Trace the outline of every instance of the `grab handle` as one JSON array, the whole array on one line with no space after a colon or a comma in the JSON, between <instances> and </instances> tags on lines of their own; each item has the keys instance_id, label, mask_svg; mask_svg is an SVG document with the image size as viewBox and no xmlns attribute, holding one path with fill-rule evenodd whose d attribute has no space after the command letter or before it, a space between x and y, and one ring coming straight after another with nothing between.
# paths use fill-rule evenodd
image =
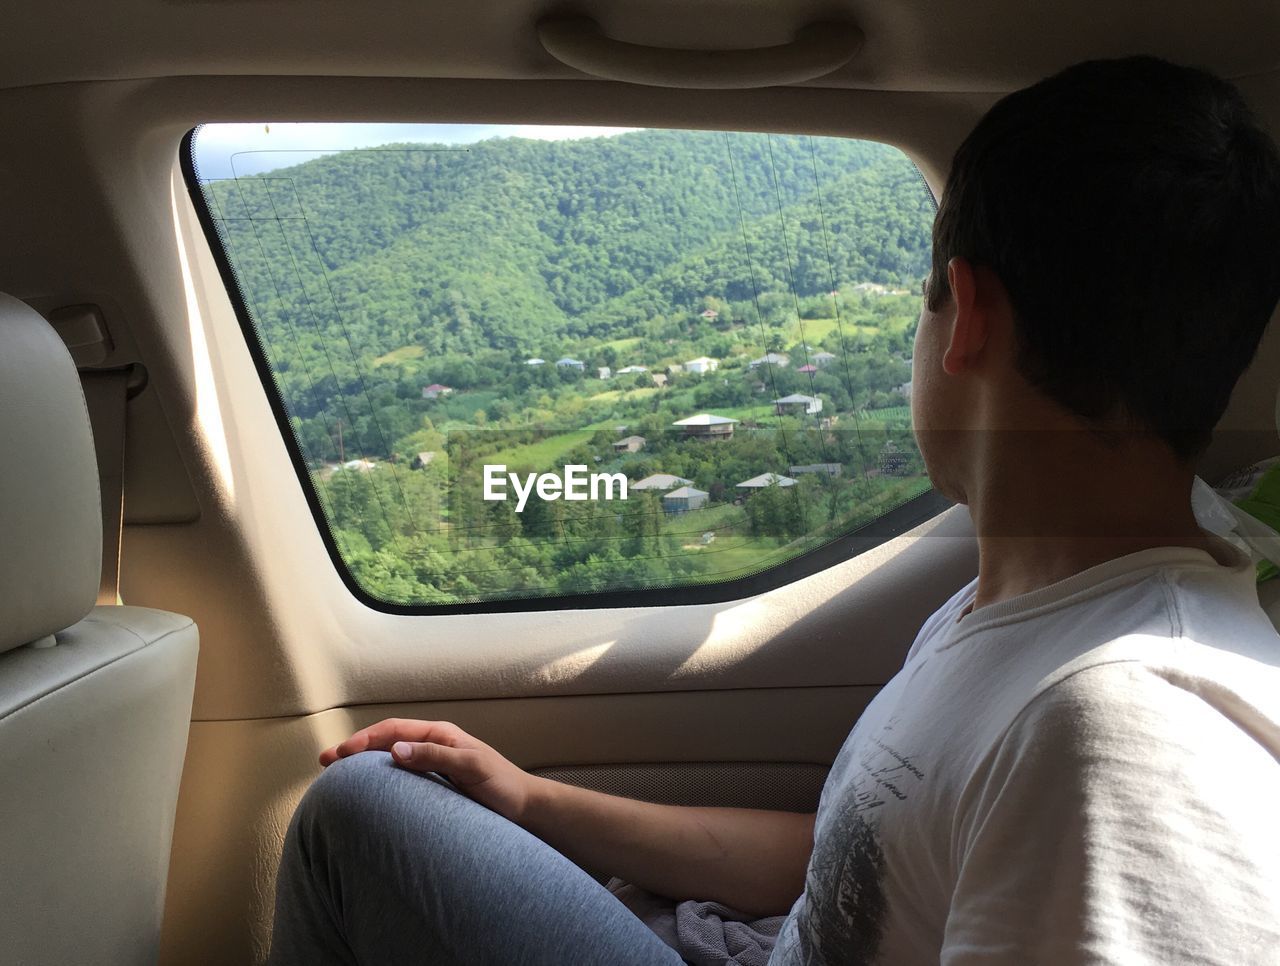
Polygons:
<instances>
[{"instance_id":1,"label":"grab handle","mask_svg":"<svg viewBox=\"0 0 1280 966\"><path fill-rule=\"evenodd\" d=\"M565 65L600 78L650 86L709 89L745 89L789 84L821 77L848 63L860 49L865 37L855 25L839 22L815 23L800 29L789 44L748 49L722 50L673 49L635 44L611 38L590 17L550 18L537 23L538 36L545 50Z\"/></svg>"}]
</instances>

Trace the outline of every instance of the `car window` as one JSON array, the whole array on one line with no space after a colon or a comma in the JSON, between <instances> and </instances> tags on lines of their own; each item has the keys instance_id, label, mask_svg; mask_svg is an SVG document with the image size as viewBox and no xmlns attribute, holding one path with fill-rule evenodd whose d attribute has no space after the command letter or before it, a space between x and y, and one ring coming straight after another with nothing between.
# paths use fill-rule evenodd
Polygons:
<instances>
[{"instance_id":1,"label":"car window","mask_svg":"<svg viewBox=\"0 0 1280 966\"><path fill-rule=\"evenodd\" d=\"M859 532L929 490L910 428L910 362L921 280L928 267L933 198L908 157L889 145L840 138L716 132L439 125L264 125L203 125L188 139L188 174L193 192L335 560L369 602L403 607L594 598L611 594L738 584L751 576L794 577L794 564Z\"/></svg>"}]
</instances>

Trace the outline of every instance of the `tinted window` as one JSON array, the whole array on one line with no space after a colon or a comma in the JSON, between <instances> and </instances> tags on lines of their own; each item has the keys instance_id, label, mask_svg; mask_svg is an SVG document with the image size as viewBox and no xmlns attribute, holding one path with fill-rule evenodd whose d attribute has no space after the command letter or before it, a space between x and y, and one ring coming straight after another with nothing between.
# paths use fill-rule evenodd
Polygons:
<instances>
[{"instance_id":1,"label":"tinted window","mask_svg":"<svg viewBox=\"0 0 1280 966\"><path fill-rule=\"evenodd\" d=\"M271 125L205 125L193 140L197 187L272 380L341 562L368 595L394 604L423 605L573 595L729 581L773 568L862 526L928 490L908 411L910 363L920 280L928 268L932 199L910 160L888 145L833 138L656 130L614 132L456 125Z\"/></svg>"}]
</instances>

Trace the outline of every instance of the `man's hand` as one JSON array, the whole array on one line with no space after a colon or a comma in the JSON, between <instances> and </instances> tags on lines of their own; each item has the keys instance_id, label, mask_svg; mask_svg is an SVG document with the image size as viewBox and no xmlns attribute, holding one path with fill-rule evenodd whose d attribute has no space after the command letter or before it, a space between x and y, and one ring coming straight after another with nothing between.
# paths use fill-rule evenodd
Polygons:
<instances>
[{"instance_id":1,"label":"man's hand","mask_svg":"<svg viewBox=\"0 0 1280 966\"><path fill-rule=\"evenodd\" d=\"M452 723L389 718L360 731L319 756L322 765L368 750L390 751L398 766L418 772L436 772L447 776L462 793L531 832L585 868L611 873L660 895L718 901L760 916L785 914L803 888L806 867L813 845L814 815L749 809L670 806L626 799L531 775Z\"/></svg>"},{"instance_id":2,"label":"man's hand","mask_svg":"<svg viewBox=\"0 0 1280 966\"><path fill-rule=\"evenodd\" d=\"M445 776L463 793L513 822L520 823L526 810L533 778L489 746L468 734L452 723L406 719L386 719L356 733L336 746L322 752L319 759L321 765L326 767L339 759L368 750L390 751L394 761L402 767L419 772L436 772Z\"/></svg>"}]
</instances>

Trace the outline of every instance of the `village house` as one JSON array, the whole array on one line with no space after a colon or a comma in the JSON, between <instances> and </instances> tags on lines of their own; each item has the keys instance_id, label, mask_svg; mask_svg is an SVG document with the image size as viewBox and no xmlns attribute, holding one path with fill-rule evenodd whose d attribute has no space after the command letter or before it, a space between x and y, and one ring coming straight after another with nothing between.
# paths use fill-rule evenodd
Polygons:
<instances>
[{"instance_id":1,"label":"village house","mask_svg":"<svg viewBox=\"0 0 1280 966\"><path fill-rule=\"evenodd\" d=\"M837 355L826 351L821 351L810 355L811 362L820 368L824 368L834 363L838 359Z\"/></svg>"},{"instance_id":2,"label":"village house","mask_svg":"<svg viewBox=\"0 0 1280 966\"><path fill-rule=\"evenodd\" d=\"M684 370L692 373L699 374L716 371L718 368L719 360L704 356L685 362L683 365Z\"/></svg>"},{"instance_id":3,"label":"village house","mask_svg":"<svg viewBox=\"0 0 1280 966\"><path fill-rule=\"evenodd\" d=\"M377 464L370 460L359 458L344 462L338 469L342 470L360 472L368 472L376 469Z\"/></svg>"},{"instance_id":4,"label":"village house","mask_svg":"<svg viewBox=\"0 0 1280 966\"><path fill-rule=\"evenodd\" d=\"M452 388L437 383L426 386L422 390L422 398L432 400L442 396L450 394L454 391Z\"/></svg>"},{"instance_id":5,"label":"village house","mask_svg":"<svg viewBox=\"0 0 1280 966\"><path fill-rule=\"evenodd\" d=\"M789 467L788 472L793 476L808 474L823 474L834 478L842 475L843 467L841 463L818 463L814 464L793 465Z\"/></svg>"},{"instance_id":6,"label":"village house","mask_svg":"<svg viewBox=\"0 0 1280 966\"><path fill-rule=\"evenodd\" d=\"M612 374L610 367L607 366L597 367L598 378L602 380L610 379Z\"/></svg>"},{"instance_id":7,"label":"village house","mask_svg":"<svg viewBox=\"0 0 1280 966\"><path fill-rule=\"evenodd\" d=\"M636 374L648 372L648 368L644 366L630 365L616 371L616 375L623 375Z\"/></svg>"},{"instance_id":8,"label":"village house","mask_svg":"<svg viewBox=\"0 0 1280 966\"><path fill-rule=\"evenodd\" d=\"M796 480L790 477L768 472L757 476L736 485L736 489L751 490L763 489L770 486L789 487L796 485Z\"/></svg>"},{"instance_id":9,"label":"village house","mask_svg":"<svg viewBox=\"0 0 1280 966\"><path fill-rule=\"evenodd\" d=\"M556 361L555 365L560 368L572 368L581 371L585 369L585 365L582 361L568 357L563 357Z\"/></svg>"},{"instance_id":10,"label":"village house","mask_svg":"<svg viewBox=\"0 0 1280 966\"><path fill-rule=\"evenodd\" d=\"M622 453L634 453L644 448L646 440L643 436L633 435L613 442L612 446L615 452Z\"/></svg>"},{"instance_id":11,"label":"village house","mask_svg":"<svg viewBox=\"0 0 1280 966\"><path fill-rule=\"evenodd\" d=\"M709 320L713 320L719 317L719 313L715 310L709 308L700 313L700 317Z\"/></svg>"},{"instance_id":12,"label":"village house","mask_svg":"<svg viewBox=\"0 0 1280 966\"><path fill-rule=\"evenodd\" d=\"M670 474L664 473L657 473L644 478L630 485L630 490L651 490L666 491L682 486L691 485L693 481Z\"/></svg>"},{"instance_id":13,"label":"village house","mask_svg":"<svg viewBox=\"0 0 1280 966\"><path fill-rule=\"evenodd\" d=\"M658 373L652 374L651 378L655 386L659 388L665 388L668 383L668 378L667 374Z\"/></svg>"},{"instance_id":14,"label":"village house","mask_svg":"<svg viewBox=\"0 0 1280 966\"><path fill-rule=\"evenodd\" d=\"M425 451L417 453L411 464L411 468L417 470L426 468L436 457L438 453L431 451Z\"/></svg>"},{"instance_id":15,"label":"village house","mask_svg":"<svg viewBox=\"0 0 1280 966\"><path fill-rule=\"evenodd\" d=\"M777 415L812 415L821 412L823 405L822 400L816 397L802 394L793 394L773 400Z\"/></svg>"},{"instance_id":16,"label":"village house","mask_svg":"<svg viewBox=\"0 0 1280 966\"><path fill-rule=\"evenodd\" d=\"M749 362L749 369L754 370L763 365L767 365L782 368L786 367L789 363L789 358L783 354L772 352L768 352L763 356Z\"/></svg>"},{"instance_id":17,"label":"village house","mask_svg":"<svg viewBox=\"0 0 1280 966\"><path fill-rule=\"evenodd\" d=\"M547 360L535 357L525 360L525 364L528 366L539 366L545 364Z\"/></svg>"},{"instance_id":18,"label":"village house","mask_svg":"<svg viewBox=\"0 0 1280 966\"><path fill-rule=\"evenodd\" d=\"M707 492L687 485L665 494L662 499L663 509L669 513L681 513L699 509L706 505L711 495Z\"/></svg>"},{"instance_id":19,"label":"village house","mask_svg":"<svg viewBox=\"0 0 1280 966\"><path fill-rule=\"evenodd\" d=\"M740 421L736 419L705 413L701 413L675 422L671 425L683 428L687 437L714 440L724 440L731 439L734 431L734 426Z\"/></svg>"},{"instance_id":20,"label":"village house","mask_svg":"<svg viewBox=\"0 0 1280 966\"><path fill-rule=\"evenodd\" d=\"M816 373L818 370L816 366L812 364L807 364L798 368L796 371L801 374L808 374L810 375Z\"/></svg>"}]
</instances>

